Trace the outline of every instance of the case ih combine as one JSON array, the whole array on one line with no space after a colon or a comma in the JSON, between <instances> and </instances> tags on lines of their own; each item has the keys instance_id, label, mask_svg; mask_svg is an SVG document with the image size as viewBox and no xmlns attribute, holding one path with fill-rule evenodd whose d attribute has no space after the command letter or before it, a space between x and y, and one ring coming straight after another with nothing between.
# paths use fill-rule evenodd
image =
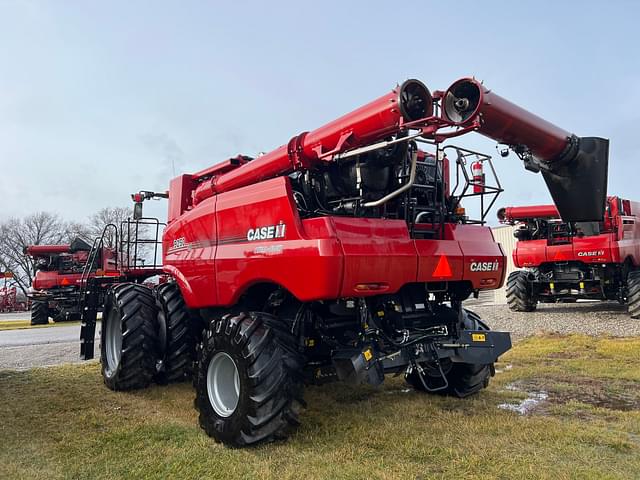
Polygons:
<instances>
[{"instance_id":1,"label":"case ih combine","mask_svg":"<svg viewBox=\"0 0 640 480\"><path fill-rule=\"evenodd\" d=\"M102 372L107 387L118 391L145 387L154 379L177 380L193 374L200 425L212 438L235 447L284 437L298 424L305 382L343 381L380 384L387 373L402 374L419 391L467 397L487 386L496 358L511 347L509 333L490 331L478 316L462 307L462 301L481 290L498 288L503 284L505 255L487 227L468 219L460 205L463 198L488 196L488 207L481 212L481 221L501 189L480 181L493 171L489 156L446 144L448 139L476 131L511 147L524 160L527 168L541 171L563 216L573 222L601 219L606 191L608 141L597 138L578 138L499 97L474 79L461 79L444 92L431 93L420 81L410 79L380 98L320 128L297 135L286 144L256 159L240 155L194 174L184 174L170 181L168 222L162 236L163 271L171 280L153 290L117 274L88 277L82 299L85 308L81 336L83 358L92 358L97 304L105 303L101 340ZM136 218L141 216L142 201L162 194L136 193Z\"/></svg>"},{"instance_id":2,"label":"case ih combine","mask_svg":"<svg viewBox=\"0 0 640 480\"><path fill-rule=\"evenodd\" d=\"M7 313L23 311L27 310L27 302L20 300L18 296L17 287L7 282L9 279L13 278L12 274L7 272L0 272L0 278L4 278L4 284L0 288L0 313Z\"/></svg>"},{"instance_id":3,"label":"case ih combine","mask_svg":"<svg viewBox=\"0 0 640 480\"><path fill-rule=\"evenodd\" d=\"M29 294L31 300L31 325L47 324L50 316L55 322L69 320L77 320L81 319L80 300L80 293L83 277L91 249L91 246L79 237L69 244L55 245L36 245L28 246L25 250L25 254L32 257L36 270ZM112 270L115 265L114 251L103 247L98 258L89 273L94 275L97 268Z\"/></svg>"},{"instance_id":4,"label":"case ih combine","mask_svg":"<svg viewBox=\"0 0 640 480\"><path fill-rule=\"evenodd\" d=\"M640 212L640 204L611 195L607 199L604 216L597 222L564 222L554 205L502 208L497 214L501 222L518 226L514 233L518 240L513 256L514 264L523 270L512 272L507 280L507 300L510 308L515 311L534 311L538 302L549 303L581 299L614 300L627 304L631 318L640 318L640 233L637 216Z\"/></svg>"}]
</instances>

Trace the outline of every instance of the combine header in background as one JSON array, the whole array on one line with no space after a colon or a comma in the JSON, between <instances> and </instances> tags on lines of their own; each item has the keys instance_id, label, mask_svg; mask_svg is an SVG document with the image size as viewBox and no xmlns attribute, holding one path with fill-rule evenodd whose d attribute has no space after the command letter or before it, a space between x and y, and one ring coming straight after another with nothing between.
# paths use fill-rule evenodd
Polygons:
<instances>
[{"instance_id":1,"label":"combine header in background","mask_svg":"<svg viewBox=\"0 0 640 480\"><path fill-rule=\"evenodd\" d=\"M517 267L526 269L511 273L507 281L507 300L510 308L515 311L534 311L537 303L572 302L578 299L613 300L628 304L629 313L632 318L640 318L640 230L639 225L640 203L612 196L607 198L605 212L599 222L564 222L554 205L515 207L499 209L498 216L500 222L517 226L514 234L518 240L513 256L514 263Z\"/></svg>"},{"instance_id":2,"label":"combine header in background","mask_svg":"<svg viewBox=\"0 0 640 480\"><path fill-rule=\"evenodd\" d=\"M301 133L282 146L256 159L240 155L196 173L181 175L170 182L167 226L163 234L163 264L160 268L171 280L154 290L118 278L109 284L104 277L89 278L87 291L104 299L101 345L102 371L106 386L115 390L143 388L164 371L163 379L181 379L193 373L200 424L209 435L228 445L241 446L285 437L298 423L305 383L335 380L378 385L387 373L404 373L407 382L419 391L465 397L487 387L495 360L512 346L508 332L492 332L478 316L462 307L462 301L482 290L499 288L504 281L505 255L483 220L501 189L489 156L450 144L449 139L477 131L512 147L531 169L541 169L566 221L601 219L606 186L607 140L576 137L495 95L473 79L465 79L434 95L419 81L410 79L380 98L313 131ZM83 358L92 358L96 308L87 306L81 334ZM461 204L475 197L482 200L480 219L470 220ZM136 217L141 217L142 201L162 194L143 192L134 196ZM586 184L601 201L584 202Z\"/></svg>"}]
</instances>

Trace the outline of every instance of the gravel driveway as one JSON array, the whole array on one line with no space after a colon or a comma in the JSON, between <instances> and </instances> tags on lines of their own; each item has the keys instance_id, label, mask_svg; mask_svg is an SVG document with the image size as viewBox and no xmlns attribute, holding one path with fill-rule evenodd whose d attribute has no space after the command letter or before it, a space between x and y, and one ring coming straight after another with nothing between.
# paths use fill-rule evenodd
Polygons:
<instances>
[{"instance_id":1,"label":"gravel driveway","mask_svg":"<svg viewBox=\"0 0 640 480\"><path fill-rule=\"evenodd\" d=\"M640 336L640 320L633 320L626 314L626 307L612 302L581 302L574 304L540 304L535 312L523 313L511 312L506 305L493 305L482 299L465 302L465 307L476 312L492 329L510 331L514 342L534 333L546 332L569 333L580 333L592 335L633 336ZM44 329L0 332L0 369L20 369L64 363L79 362L79 325L73 327L52 327ZM99 356L99 339L96 337L96 356Z\"/></svg>"},{"instance_id":2,"label":"gravel driveway","mask_svg":"<svg viewBox=\"0 0 640 480\"><path fill-rule=\"evenodd\" d=\"M510 331L514 340L521 339L526 336L540 332L579 333L591 335L630 336L640 336L640 319L632 319L628 316L626 307L614 302L580 302L573 304L539 304L534 312L511 312L506 305L490 305L470 302L464 306L477 313L492 329Z\"/></svg>"}]
</instances>

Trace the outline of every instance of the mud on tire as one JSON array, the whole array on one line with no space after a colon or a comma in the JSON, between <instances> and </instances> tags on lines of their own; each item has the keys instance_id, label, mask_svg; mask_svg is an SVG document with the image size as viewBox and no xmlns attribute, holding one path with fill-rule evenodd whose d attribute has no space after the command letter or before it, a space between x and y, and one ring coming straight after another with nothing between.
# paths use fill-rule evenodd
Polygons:
<instances>
[{"instance_id":1,"label":"mud on tire","mask_svg":"<svg viewBox=\"0 0 640 480\"><path fill-rule=\"evenodd\" d=\"M38 301L33 301L31 305L31 314L30 325L44 325L48 324L48 320L49 316L47 303Z\"/></svg>"},{"instance_id":2,"label":"mud on tire","mask_svg":"<svg viewBox=\"0 0 640 480\"><path fill-rule=\"evenodd\" d=\"M640 318L640 271L632 271L628 273L627 280L627 294L628 312L632 319L636 319Z\"/></svg>"},{"instance_id":3,"label":"mud on tire","mask_svg":"<svg viewBox=\"0 0 640 480\"><path fill-rule=\"evenodd\" d=\"M212 320L198 349L198 368L194 383L196 390L196 407L199 412L199 423L206 433L217 441L233 448L284 438L299 424L298 415L304 404L303 398L302 357L298 354L294 338L276 317L262 312L243 312ZM233 364L237 373L234 380L226 382L227 388L216 389L226 384L216 379L223 378L225 371L233 370ZM232 388L236 393L228 396ZM218 365L227 365L224 369Z\"/></svg>"},{"instance_id":4,"label":"mud on tire","mask_svg":"<svg viewBox=\"0 0 640 480\"><path fill-rule=\"evenodd\" d=\"M194 328L198 323L186 306L179 288L175 282L158 285L154 291L158 308L158 315L159 325L162 330L160 334L160 349L162 353L162 359L161 368L154 378L157 383L163 384L171 382L179 382L191 378L195 354L195 343Z\"/></svg>"},{"instance_id":5,"label":"mud on tire","mask_svg":"<svg viewBox=\"0 0 640 480\"><path fill-rule=\"evenodd\" d=\"M101 360L104 383L112 390L128 390L144 388L149 385L156 371L156 364L158 356L158 342L155 301L151 290L145 286L126 282L113 287L107 295L101 329Z\"/></svg>"},{"instance_id":6,"label":"mud on tire","mask_svg":"<svg viewBox=\"0 0 640 480\"><path fill-rule=\"evenodd\" d=\"M532 299L527 278L527 272L523 271L514 271L508 275L506 292L507 302L510 310L520 312L530 312L536 310L536 302Z\"/></svg>"}]
</instances>

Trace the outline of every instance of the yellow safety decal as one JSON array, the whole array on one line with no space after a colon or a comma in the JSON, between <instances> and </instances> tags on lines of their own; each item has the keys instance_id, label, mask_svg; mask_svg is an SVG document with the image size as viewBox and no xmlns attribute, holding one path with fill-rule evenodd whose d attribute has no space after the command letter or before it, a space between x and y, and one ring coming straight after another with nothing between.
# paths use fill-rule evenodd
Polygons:
<instances>
[{"instance_id":1,"label":"yellow safety decal","mask_svg":"<svg viewBox=\"0 0 640 480\"><path fill-rule=\"evenodd\" d=\"M315 346L315 339L311 338L307 338L309 339L306 339L306 346L311 347Z\"/></svg>"},{"instance_id":2,"label":"yellow safety decal","mask_svg":"<svg viewBox=\"0 0 640 480\"><path fill-rule=\"evenodd\" d=\"M370 361L373 357L373 355L371 349L368 349L363 352L363 355L366 361Z\"/></svg>"},{"instance_id":3,"label":"yellow safety decal","mask_svg":"<svg viewBox=\"0 0 640 480\"><path fill-rule=\"evenodd\" d=\"M383 317L385 315L384 311L380 310L382 311L378 311L377 314L379 317Z\"/></svg>"},{"instance_id":4,"label":"yellow safety decal","mask_svg":"<svg viewBox=\"0 0 640 480\"><path fill-rule=\"evenodd\" d=\"M473 333L472 336L472 341L477 342L485 342L486 340L486 336L485 334L477 333Z\"/></svg>"}]
</instances>

